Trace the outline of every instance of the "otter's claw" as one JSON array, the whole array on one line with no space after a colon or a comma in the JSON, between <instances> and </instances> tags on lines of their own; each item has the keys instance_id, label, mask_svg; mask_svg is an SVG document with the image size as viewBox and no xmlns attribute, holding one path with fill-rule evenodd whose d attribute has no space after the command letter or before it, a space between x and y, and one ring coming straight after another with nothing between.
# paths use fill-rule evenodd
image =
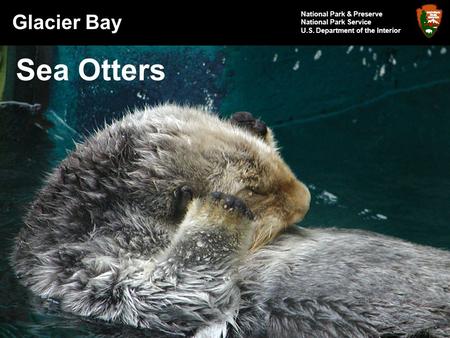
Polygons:
<instances>
[{"instance_id":1,"label":"otter's claw","mask_svg":"<svg viewBox=\"0 0 450 338\"><path fill-rule=\"evenodd\" d=\"M220 192L211 192L211 196L214 201L230 212L235 212L253 221L254 217L252 212L241 199L235 196L227 194Z\"/></svg>"},{"instance_id":2,"label":"otter's claw","mask_svg":"<svg viewBox=\"0 0 450 338\"><path fill-rule=\"evenodd\" d=\"M192 189L188 186L182 186L177 188L174 192L174 215L176 219L183 217L187 209L188 204L190 203L193 198L194 194Z\"/></svg>"}]
</instances>

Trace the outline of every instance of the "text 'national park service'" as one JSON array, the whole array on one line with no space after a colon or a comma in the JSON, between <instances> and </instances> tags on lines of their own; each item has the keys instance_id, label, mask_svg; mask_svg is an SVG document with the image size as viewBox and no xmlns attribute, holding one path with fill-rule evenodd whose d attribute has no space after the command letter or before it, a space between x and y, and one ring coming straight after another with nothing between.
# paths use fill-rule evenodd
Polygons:
<instances>
[{"instance_id":1,"label":"text 'national park service'","mask_svg":"<svg viewBox=\"0 0 450 338\"><path fill-rule=\"evenodd\" d=\"M300 30L301 34L318 34L322 35L335 34L397 34L401 33L401 28L391 26L387 27L383 25L384 14L380 11L368 11L348 10L332 11L334 10L322 11L310 11L300 10Z\"/></svg>"}]
</instances>

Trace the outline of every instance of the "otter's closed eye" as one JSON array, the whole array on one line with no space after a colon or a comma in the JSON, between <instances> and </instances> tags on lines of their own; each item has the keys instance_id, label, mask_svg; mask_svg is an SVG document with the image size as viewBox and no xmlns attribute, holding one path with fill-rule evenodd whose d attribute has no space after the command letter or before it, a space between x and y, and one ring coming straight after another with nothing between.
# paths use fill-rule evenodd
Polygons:
<instances>
[{"instance_id":1,"label":"otter's closed eye","mask_svg":"<svg viewBox=\"0 0 450 338\"><path fill-rule=\"evenodd\" d=\"M267 195L258 187L248 187L244 189L245 193L249 196L258 195L262 195L260 196Z\"/></svg>"}]
</instances>

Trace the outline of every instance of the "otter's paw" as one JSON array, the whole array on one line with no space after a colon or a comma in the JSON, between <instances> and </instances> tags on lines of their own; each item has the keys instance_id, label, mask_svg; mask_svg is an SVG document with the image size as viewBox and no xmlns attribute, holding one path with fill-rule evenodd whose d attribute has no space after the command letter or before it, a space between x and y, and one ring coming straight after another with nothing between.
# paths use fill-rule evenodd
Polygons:
<instances>
[{"instance_id":1,"label":"otter's paw","mask_svg":"<svg viewBox=\"0 0 450 338\"><path fill-rule=\"evenodd\" d=\"M191 187L190 187L186 185L179 187L175 190L173 194L174 196L173 209L174 217L177 219L181 219L185 214L187 210L188 205L192 200L194 196L194 193Z\"/></svg>"},{"instance_id":2,"label":"otter's paw","mask_svg":"<svg viewBox=\"0 0 450 338\"><path fill-rule=\"evenodd\" d=\"M222 193L223 192L213 192L204 197L194 199L188 208L187 213L180 227L192 230L195 229L204 229L221 228L234 232L236 231L241 234L247 234L247 230L253 229L252 225L255 216L242 200L235 196Z\"/></svg>"},{"instance_id":3,"label":"otter's paw","mask_svg":"<svg viewBox=\"0 0 450 338\"><path fill-rule=\"evenodd\" d=\"M217 206L221 207L224 211L229 213L233 213L237 216L243 217L249 220L253 220L254 216L251 210L247 206L244 201L237 197L233 195L225 194L221 192L212 192L210 196L211 196L212 202Z\"/></svg>"},{"instance_id":4,"label":"otter's paw","mask_svg":"<svg viewBox=\"0 0 450 338\"><path fill-rule=\"evenodd\" d=\"M250 131L254 134L260 137L265 138L268 132L267 125L259 119L257 119L249 112L236 112L231 116L230 120L232 123Z\"/></svg>"}]
</instances>

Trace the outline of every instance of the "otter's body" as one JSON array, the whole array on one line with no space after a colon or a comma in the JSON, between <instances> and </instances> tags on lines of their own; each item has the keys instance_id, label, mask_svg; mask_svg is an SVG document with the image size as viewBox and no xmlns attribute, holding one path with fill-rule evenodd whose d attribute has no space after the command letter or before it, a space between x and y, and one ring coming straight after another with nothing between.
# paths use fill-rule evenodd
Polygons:
<instances>
[{"instance_id":1,"label":"otter's body","mask_svg":"<svg viewBox=\"0 0 450 338\"><path fill-rule=\"evenodd\" d=\"M291 229L268 245L249 256L240 269L242 302L238 322L245 337L318 337L323 338L346 337L450 337L450 252L414 244L401 240L364 231L339 229Z\"/></svg>"},{"instance_id":2,"label":"otter's body","mask_svg":"<svg viewBox=\"0 0 450 338\"><path fill-rule=\"evenodd\" d=\"M263 124L245 120L245 114L234 121L224 120L204 110L172 105L165 105L131 113L101 130L81 144L55 169L35 198L25 219L25 226L19 234L12 258L13 265L22 283L39 296L56 298L64 311L108 321L180 334L193 333L200 327L226 320L233 321L238 309L239 289L236 282L238 263L250 246L261 246L289 225L301 219L308 210L310 197L307 188L298 181L279 155L270 134ZM235 204L251 206L252 213L235 209L230 206Z\"/></svg>"},{"instance_id":3,"label":"otter's body","mask_svg":"<svg viewBox=\"0 0 450 338\"><path fill-rule=\"evenodd\" d=\"M53 172L31 206L17 240L12 261L20 280L37 295L57 299L63 310L79 315L181 336L218 337L222 335L252 337L354 337L403 336L428 331L445 337L449 315L449 253L377 235L360 232L329 230L301 230L287 227L300 220L308 210L310 196L305 186L298 181L279 155L270 131L264 124L245 113L237 114L233 121L225 121L203 110L167 105L129 114L80 144Z\"/></svg>"}]
</instances>

